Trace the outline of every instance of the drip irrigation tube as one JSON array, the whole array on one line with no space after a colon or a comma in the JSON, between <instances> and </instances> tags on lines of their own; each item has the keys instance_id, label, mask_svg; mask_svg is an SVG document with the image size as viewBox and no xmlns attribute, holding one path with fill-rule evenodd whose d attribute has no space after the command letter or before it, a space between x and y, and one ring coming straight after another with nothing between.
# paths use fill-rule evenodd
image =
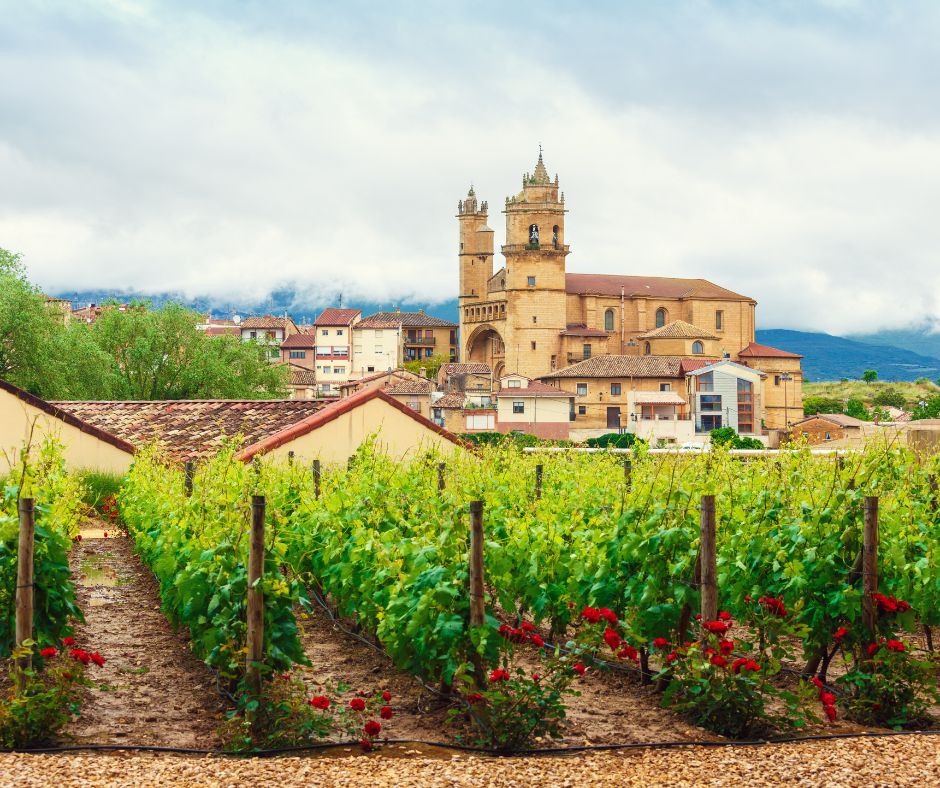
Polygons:
<instances>
[{"instance_id":1,"label":"drip irrigation tube","mask_svg":"<svg viewBox=\"0 0 940 788\"><path fill-rule=\"evenodd\" d=\"M576 753L627 750L650 750L686 748L747 747L794 744L847 739L884 738L911 736L939 736L940 730L921 730L917 731L890 731L824 734L808 736L746 740L636 742L520 750L509 752L452 743L406 739L381 740L378 745L420 745L454 751L501 757L522 757L564 755ZM195 748L169 747L153 745L102 744L86 744L20 749L12 752L27 754L53 754L86 751L106 752L110 751L143 752L233 757L274 757L348 747L358 747L360 743L353 741L317 743L298 747L268 749L240 752Z\"/></svg>"}]
</instances>

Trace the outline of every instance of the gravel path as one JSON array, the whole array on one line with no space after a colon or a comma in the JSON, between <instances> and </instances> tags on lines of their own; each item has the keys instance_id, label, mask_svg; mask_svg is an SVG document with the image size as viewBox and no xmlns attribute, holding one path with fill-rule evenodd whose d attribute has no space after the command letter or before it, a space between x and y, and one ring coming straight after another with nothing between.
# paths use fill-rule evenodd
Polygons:
<instances>
[{"instance_id":1,"label":"gravel path","mask_svg":"<svg viewBox=\"0 0 940 788\"><path fill-rule=\"evenodd\" d=\"M203 748L219 746L215 731L220 722L220 697L209 669L189 651L186 633L175 633L161 612L157 582L132 551L132 541L102 523L90 523L82 531L82 540L73 548L70 558L72 572L78 583L78 601L87 621L76 628L77 645L89 651L99 651L106 660L104 667L89 666L89 675L95 685L86 695L80 717L66 728L64 744L70 741L103 744L142 744Z\"/></svg>"},{"instance_id":2,"label":"gravel path","mask_svg":"<svg viewBox=\"0 0 940 788\"><path fill-rule=\"evenodd\" d=\"M742 786L787 785L841 787L922 786L940 785L940 738L934 735L891 738L854 739L758 747L703 748L692 746L676 750L641 750L559 757L493 759L444 753L427 754L408 747L392 748L367 756L341 753L337 756L246 760L142 755L0 755L0 782L26 787L55 786L278 786L421 786L584 786Z\"/></svg>"}]
</instances>

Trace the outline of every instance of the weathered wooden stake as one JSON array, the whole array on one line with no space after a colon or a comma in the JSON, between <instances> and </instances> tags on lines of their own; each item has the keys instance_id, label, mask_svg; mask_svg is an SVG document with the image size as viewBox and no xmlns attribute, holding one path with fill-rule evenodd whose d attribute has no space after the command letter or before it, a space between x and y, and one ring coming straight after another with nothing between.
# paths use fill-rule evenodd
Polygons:
<instances>
[{"instance_id":1,"label":"weathered wooden stake","mask_svg":"<svg viewBox=\"0 0 940 788\"><path fill-rule=\"evenodd\" d=\"M18 505L19 519L19 531L17 565L17 584L15 598L15 642L17 647L32 637L34 590L33 581L34 559L34 502L32 498L21 498ZM22 669L28 668L31 662L31 657L24 657L18 663L18 667ZM22 682L21 674L17 681Z\"/></svg>"},{"instance_id":2,"label":"weathered wooden stake","mask_svg":"<svg viewBox=\"0 0 940 788\"><path fill-rule=\"evenodd\" d=\"M261 685L261 671L257 665L263 661L264 625L264 602L260 581L262 576L264 559L265 496L255 494L252 498L252 516L248 566L247 619L247 640L246 675L249 687L256 697L260 695Z\"/></svg>"},{"instance_id":3,"label":"weathered wooden stake","mask_svg":"<svg viewBox=\"0 0 940 788\"><path fill-rule=\"evenodd\" d=\"M700 611L704 622L717 620L718 611L717 596L717 560L716 535L715 497L711 495L703 495L701 499L700 516L700 554L701 575L700 596L701 604Z\"/></svg>"},{"instance_id":4,"label":"weathered wooden stake","mask_svg":"<svg viewBox=\"0 0 940 788\"><path fill-rule=\"evenodd\" d=\"M483 501L471 501L470 506L470 524L471 528L470 539L470 627L483 627L485 622L483 547L484 536L483 531ZM470 656L474 671L474 676L477 686L482 689L486 687L486 679L482 657L475 649Z\"/></svg>"},{"instance_id":5,"label":"weathered wooden stake","mask_svg":"<svg viewBox=\"0 0 940 788\"><path fill-rule=\"evenodd\" d=\"M624 483L627 490L631 489L632 485L632 461L629 459L623 461L624 477Z\"/></svg>"},{"instance_id":6,"label":"weathered wooden stake","mask_svg":"<svg viewBox=\"0 0 940 788\"><path fill-rule=\"evenodd\" d=\"M929 478L929 485L931 496L930 507L932 512L937 512L938 508L940 505L940 485L938 485L938 480L936 474L931 474Z\"/></svg>"},{"instance_id":7,"label":"weathered wooden stake","mask_svg":"<svg viewBox=\"0 0 940 788\"><path fill-rule=\"evenodd\" d=\"M312 473L314 485L314 494L317 499L320 497L321 489L321 464L319 458L312 461Z\"/></svg>"},{"instance_id":8,"label":"weathered wooden stake","mask_svg":"<svg viewBox=\"0 0 940 788\"><path fill-rule=\"evenodd\" d=\"M863 622L868 634L870 643L877 642L877 607L873 596L878 590L878 573L877 566L878 538L879 500L877 496L866 496L864 502L863 559L862 564L863 596L862 600Z\"/></svg>"},{"instance_id":9,"label":"weathered wooden stake","mask_svg":"<svg viewBox=\"0 0 940 788\"><path fill-rule=\"evenodd\" d=\"M190 497L193 491L194 471L194 465L193 461L187 461L184 465L184 484L186 497Z\"/></svg>"},{"instance_id":10,"label":"weathered wooden stake","mask_svg":"<svg viewBox=\"0 0 940 788\"><path fill-rule=\"evenodd\" d=\"M538 463L535 467L535 499L541 499L542 493L542 487L543 465Z\"/></svg>"},{"instance_id":11,"label":"weathered wooden stake","mask_svg":"<svg viewBox=\"0 0 940 788\"><path fill-rule=\"evenodd\" d=\"M440 492L445 489L445 479L446 463L440 462L437 467L438 475L438 491Z\"/></svg>"},{"instance_id":12,"label":"weathered wooden stake","mask_svg":"<svg viewBox=\"0 0 940 788\"><path fill-rule=\"evenodd\" d=\"M288 462L289 466L293 466L295 457L295 453L292 449L288 453Z\"/></svg>"}]
</instances>

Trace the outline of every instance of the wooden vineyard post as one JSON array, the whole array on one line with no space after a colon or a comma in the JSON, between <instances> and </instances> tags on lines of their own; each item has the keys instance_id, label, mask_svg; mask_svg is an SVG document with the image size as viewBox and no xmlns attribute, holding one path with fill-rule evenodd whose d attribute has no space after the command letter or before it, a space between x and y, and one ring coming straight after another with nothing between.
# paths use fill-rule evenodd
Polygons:
<instances>
[{"instance_id":1,"label":"wooden vineyard post","mask_svg":"<svg viewBox=\"0 0 940 788\"><path fill-rule=\"evenodd\" d=\"M256 698L260 696L261 684L261 672L258 664L263 661L264 625L264 607L263 594L260 584L263 571L264 553L265 497L255 494L252 498L252 515L248 565L247 620L247 640L246 675L249 688Z\"/></svg>"},{"instance_id":2,"label":"wooden vineyard post","mask_svg":"<svg viewBox=\"0 0 940 788\"><path fill-rule=\"evenodd\" d=\"M624 479L624 484L626 489L630 490L632 486L632 461L629 459L623 461Z\"/></svg>"},{"instance_id":3,"label":"wooden vineyard post","mask_svg":"<svg viewBox=\"0 0 940 788\"><path fill-rule=\"evenodd\" d=\"M701 574L700 597L701 605L700 610L703 622L715 621L718 615L717 594L717 561L715 499L714 495L703 495L701 499L700 516L700 558Z\"/></svg>"},{"instance_id":4,"label":"wooden vineyard post","mask_svg":"<svg viewBox=\"0 0 940 788\"><path fill-rule=\"evenodd\" d=\"M294 451L290 450L289 452L288 450L288 465L292 467L294 463L295 455Z\"/></svg>"},{"instance_id":5,"label":"wooden vineyard post","mask_svg":"<svg viewBox=\"0 0 940 788\"><path fill-rule=\"evenodd\" d=\"M186 497L191 497L193 491L194 469L194 465L193 461L187 461L184 466L184 484Z\"/></svg>"},{"instance_id":6,"label":"wooden vineyard post","mask_svg":"<svg viewBox=\"0 0 940 788\"><path fill-rule=\"evenodd\" d=\"M19 532L17 562L17 582L15 598L15 641L17 648L32 638L34 590L33 582L34 560L34 537L35 533L34 514L34 502L32 498L21 498L18 505L19 521ZM32 659L28 656L18 660L17 667L21 669L29 668ZM18 673L18 683L22 686L22 674Z\"/></svg>"},{"instance_id":7,"label":"wooden vineyard post","mask_svg":"<svg viewBox=\"0 0 940 788\"><path fill-rule=\"evenodd\" d=\"M445 487L445 479L446 463L440 462L437 467L438 475L438 491L440 492L444 491Z\"/></svg>"},{"instance_id":8,"label":"wooden vineyard post","mask_svg":"<svg viewBox=\"0 0 940 788\"><path fill-rule=\"evenodd\" d=\"M319 499L321 491L321 464L319 458L312 461L312 474L314 486L314 494L316 499Z\"/></svg>"},{"instance_id":9,"label":"wooden vineyard post","mask_svg":"<svg viewBox=\"0 0 940 788\"><path fill-rule=\"evenodd\" d=\"M863 556L862 565L863 594L862 603L863 623L867 631L870 643L877 643L877 608L874 597L878 590L878 572L877 567L879 500L877 496L866 496L864 502Z\"/></svg>"},{"instance_id":10,"label":"wooden vineyard post","mask_svg":"<svg viewBox=\"0 0 940 788\"><path fill-rule=\"evenodd\" d=\"M938 486L938 480L936 475L931 474L929 478L929 486L931 497L930 506L931 512L937 512L939 503L937 498L940 497L940 486Z\"/></svg>"},{"instance_id":11,"label":"wooden vineyard post","mask_svg":"<svg viewBox=\"0 0 940 788\"><path fill-rule=\"evenodd\" d=\"M535 467L535 497L537 500L541 499L542 493L543 464L537 464Z\"/></svg>"},{"instance_id":12,"label":"wooden vineyard post","mask_svg":"<svg viewBox=\"0 0 940 788\"><path fill-rule=\"evenodd\" d=\"M469 579L470 609L470 628L483 627L485 622L483 551L483 501L471 501L470 506L470 575ZM474 648L471 654L471 661L474 671L474 676L477 686L481 689L486 689L486 679L482 657Z\"/></svg>"}]
</instances>

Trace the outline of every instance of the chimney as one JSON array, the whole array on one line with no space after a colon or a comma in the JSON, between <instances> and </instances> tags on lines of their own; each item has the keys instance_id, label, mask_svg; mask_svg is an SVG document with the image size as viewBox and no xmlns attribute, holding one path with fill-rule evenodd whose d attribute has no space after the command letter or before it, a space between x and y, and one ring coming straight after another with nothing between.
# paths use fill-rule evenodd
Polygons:
<instances>
[{"instance_id":1,"label":"chimney","mask_svg":"<svg viewBox=\"0 0 940 788\"><path fill-rule=\"evenodd\" d=\"M419 368L419 373L422 378L427 378L427 368L423 366Z\"/></svg>"}]
</instances>

